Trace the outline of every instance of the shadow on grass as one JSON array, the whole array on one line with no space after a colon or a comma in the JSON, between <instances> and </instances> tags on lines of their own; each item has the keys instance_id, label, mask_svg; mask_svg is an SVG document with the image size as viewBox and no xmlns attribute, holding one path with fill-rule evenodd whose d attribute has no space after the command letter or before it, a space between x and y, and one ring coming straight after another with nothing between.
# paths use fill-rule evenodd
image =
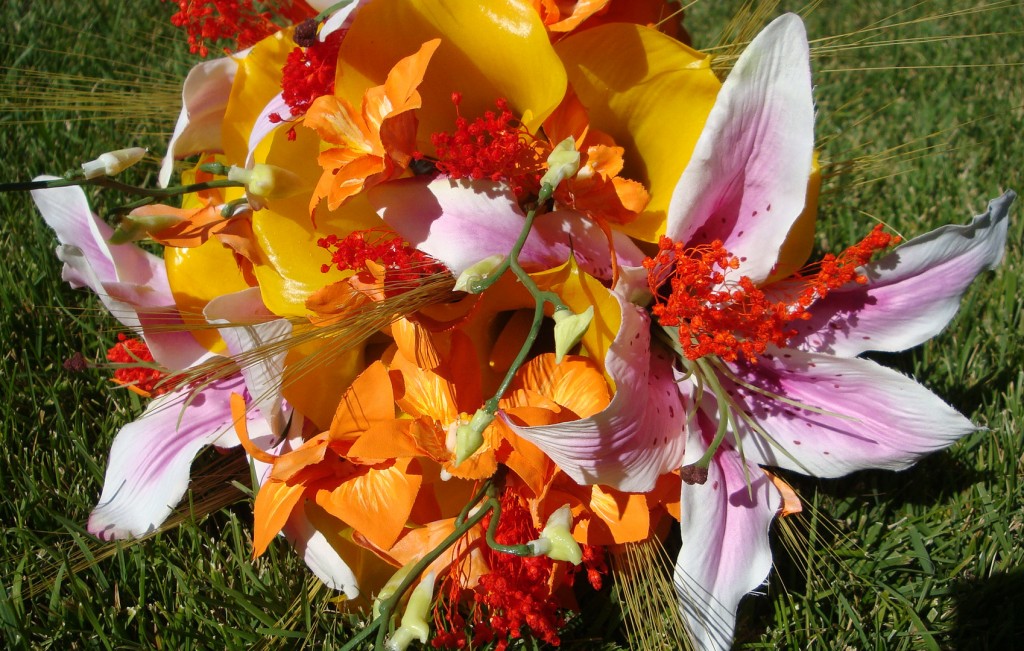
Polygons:
<instances>
[{"instance_id":1,"label":"shadow on grass","mask_svg":"<svg viewBox=\"0 0 1024 651\"><path fill-rule=\"evenodd\" d=\"M945 502L976 484L991 484L996 478L996 472L979 470L945 450L926 457L911 468L903 471L875 470L863 470L839 479L818 479L787 472L778 472L804 495L810 495L815 492L828 496L834 501L847 502L842 512L859 502L873 501L885 508L887 512L896 512L908 504L919 506L935 505ZM843 514L831 513L832 517Z\"/></svg>"},{"instance_id":2,"label":"shadow on grass","mask_svg":"<svg viewBox=\"0 0 1024 651\"><path fill-rule=\"evenodd\" d=\"M1006 574L998 574L986 579L959 582L952 588L956 606L956 625L951 636L952 649L959 651L980 651L1018 648L1024 639L1024 618L1020 618L1021 608L1020 598L1024 593L1024 570L1017 570Z\"/></svg>"}]
</instances>

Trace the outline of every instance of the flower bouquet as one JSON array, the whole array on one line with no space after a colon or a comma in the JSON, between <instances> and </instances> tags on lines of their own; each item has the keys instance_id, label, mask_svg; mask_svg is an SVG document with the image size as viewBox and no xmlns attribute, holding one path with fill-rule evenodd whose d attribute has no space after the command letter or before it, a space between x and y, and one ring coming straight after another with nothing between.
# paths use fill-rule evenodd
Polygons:
<instances>
[{"instance_id":1,"label":"flower bouquet","mask_svg":"<svg viewBox=\"0 0 1024 651\"><path fill-rule=\"evenodd\" d=\"M147 155L139 147L109 152L60 177L46 176L5 189L27 189L58 240L65 281L92 290L126 330L106 355L116 383L146 400L144 412L117 433L88 530L105 541L142 536L159 528L186 494L194 456L207 446L244 453L253 470L253 557L286 539L314 575L367 617L346 648L406 649L415 641L438 648L503 648L526 636L556 646L583 589L600 590L644 548L669 546L675 555L670 574L679 646L730 649L740 600L765 582L772 564L771 523L803 508L784 473L836 478L866 468L899 470L977 430L971 422L918 382L861 355L906 350L941 332L973 280L1002 260L1013 191L994 199L978 217L904 241L881 224L866 225L860 239L821 253L813 245L822 172L816 151L810 48L801 18L789 13L772 20L726 64L691 47L673 7L657 0L559 3L544 1L354 0L335 4L309 0L265 12L249 2L180 3L175 18L203 56L225 35L236 39L225 56L198 62L183 83L181 112L153 187L131 186L117 176ZM131 195L106 221L91 211L84 185Z\"/></svg>"}]
</instances>

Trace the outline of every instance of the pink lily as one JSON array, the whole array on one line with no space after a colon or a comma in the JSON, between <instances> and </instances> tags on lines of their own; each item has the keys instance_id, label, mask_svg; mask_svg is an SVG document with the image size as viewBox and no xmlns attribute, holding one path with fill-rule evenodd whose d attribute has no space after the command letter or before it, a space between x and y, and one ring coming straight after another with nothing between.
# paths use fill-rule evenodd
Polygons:
<instances>
[{"instance_id":1,"label":"pink lily","mask_svg":"<svg viewBox=\"0 0 1024 651\"><path fill-rule=\"evenodd\" d=\"M161 187L167 187L174 170L174 160L195 154L221 150L222 123L231 93L233 83L238 66L238 61L247 55L248 49L234 55L201 62L192 68L187 75L182 88L182 108L167 148L158 178Z\"/></svg>"},{"instance_id":2,"label":"pink lily","mask_svg":"<svg viewBox=\"0 0 1024 651\"><path fill-rule=\"evenodd\" d=\"M443 261L456 277L472 265L491 255L507 254L521 231L526 218L511 191L500 183L485 181L458 181L443 177L433 178L416 177L379 185L369 191L370 201L384 221L415 248ZM562 264L574 253L581 268L597 278L610 280L612 273L606 237L592 221L573 211L560 210L547 214L535 223L520 256L520 262L528 271L546 269ZM621 266L638 266L645 257L634 242L622 233L614 232L615 250Z\"/></svg>"},{"instance_id":3,"label":"pink lily","mask_svg":"<svg viewBox=\"0 0 1024 651\"><path fill-rule=\"evenodd\" d=\"M79 187L69 186L60 188L33 190L31 195L44 219L55 232L60 243L56 251L58 258L64 263L63 277L73 288L88 287L94 291L112 315L124 325L142 335L158 363L171 370L180 370L193 364L206 353L190 333L168 327L182 322L170 289L163 260L133 245L109 245L108 240L114 230L91 211L85 194ZM35 180L51 180L56 177L41 176Z\"/></svg>"}]
</instances>

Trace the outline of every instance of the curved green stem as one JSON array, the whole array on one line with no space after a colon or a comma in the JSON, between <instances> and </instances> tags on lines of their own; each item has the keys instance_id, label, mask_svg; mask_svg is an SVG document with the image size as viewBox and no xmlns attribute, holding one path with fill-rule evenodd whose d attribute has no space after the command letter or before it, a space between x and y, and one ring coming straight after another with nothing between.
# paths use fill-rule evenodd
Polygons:
<instances>
[{"instance_id":1,"label":"curved green stem","mask_svg":"<svg viewBox=\"0 0 1024 651\"><path fill-rule=\"evenodd\" d=\"M539 194L537 206L528 212L522 229L508 257L497 269L485 278L471 284L472 293L481 293L491 286L507 271L511 271L534 299L536 303L530 330L517 356L511 365L496 392L484 405L484 410L493 415L497 413L499 400L504 395L519 369L525 361L540 331L544 316L544 306L550 303L556 310L568 308L554 292L541 290L519 263L518 259L541 207L549 200L554 190L550 185L543 185Z\"/></svg>"},{"instance_id":2,"label":"curved green stem","mask_svg":"<svg viewBox=\"0 0 1024 651\"><path fill-rule=\"evenodd\" d=\"M377 637L374 642L374 649L383 649L391 619L402 598L427 567L449 548L456 544L464 534L478 524L490 511L497 502L492 496L476 513L469 516L435 548L422 557L399 584L393 595L381 602L380 614L344 646L340 651L350 651L376 633ZM493 486L491 481L486 482Z\"/></svg>"},{"instance_id":3,"label":"curved green stem","mask_svg":"<svg viewBox=\"0 0 1024 651\"><path fill-rule=\"evenodd\" d=\"M493 513L485 534L485 540L490 548L497 551L521 557L528 557L535 556L533 549L528 544L518 545L505 545L497 542L495 537L500 520L501 512L500 504L496 498L490 497L488 501L488 505Z\"/></svg>"}]
</instances>

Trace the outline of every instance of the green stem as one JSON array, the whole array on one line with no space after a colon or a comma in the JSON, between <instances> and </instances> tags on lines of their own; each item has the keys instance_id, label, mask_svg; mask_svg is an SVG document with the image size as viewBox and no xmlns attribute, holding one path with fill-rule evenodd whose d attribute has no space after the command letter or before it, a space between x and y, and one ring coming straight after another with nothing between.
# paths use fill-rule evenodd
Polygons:
<instances>
[{"instance_id":1,"label":"green stem","mask_svg":"<svg viewBox=\"0 0 1024 651\"><path fill-rule=\"evenodd\" d=\"M497 501L493 496L496 489L493 480L489 480L485 485L485 493L489 498L481 508L471 515L435 548L422 557L409 572L392 595L380 604L379 615L345 645L340 651L351 651L376 632L374 649L382 649L391 619L404 594L421 575L425 569L445 551L452 546L474 526L480 522L493 508Z\"/></svg>"},{"instance_id":2,"label":"green stem","mask_svg":"<svg viewBox=\"0 0 1024 651\"><path fill-rule=\"evenodd\" d=\"M107 176L101 176L91 179L77 177L25 182L20 182L0 184L0 192L20 191L89 185L118 190L131 195L154 198L169 198L208 189L227 187L245 187L242 183L225 180L212 181L168 188L144 188L123 183Z\"/></svg>"},{"instance_id":3,"label":"green stem","mask_svg":"<svg viewBox=\"0 0 1024 651\"><path fill-rule=\"evenodd\" d=\"M484 410L491 414L496 414L501 397L505 394L515 375L526 359L539 333L543 321L545 304L551 303L555 310L569 309L554 292L542 291L519 263L518 258L525 244L540 209L550 198L554 190L550 185L543 185L538 196L537 206L528 212L522 229L507 259L493 272L485 278L472 284L470 289L476 294L481 293L494 284L505 272L510 270L531 295L536 303L533 320L527 337L522 347L492 398L485 402Z\"/></svg>"},{"instance_id":4,"label":"green stem","mask_svg":"<svg viewBox=\"0 0 1024 651\"><path fill-rule=\"evenodd\" d=\"M715 453L722 443L729 428L730 418L729 405L727 400L723 398L724 393L707 361L703 359L694 360L704 378L710 385L718 403L719 421L715 437L702 457L693 465L702 468L707 468Z\"/></svg>"},{"instance_id":5,"label":"green stem","mask_svg":"<svg viewBox=\"0 0 1024 651\"><path fill-rule=\"evenodd\" d=\"M315 17L314 19L317 23L321 23L332 15L337 11L351 4L352 0L342 0L327 8Z\"/></svg>"},{"instance_id":6,"label":"green stem","mask_svg":"<svg viewBox=\"0 0 1024 651\"><path fill-rule=\"evenodd\" d=\"M521 557L530 557L535 556L533 549L528 544L516 545L505 545L497 542L495 538L498 526L500 522L501 510L500 504L496 498L492 497L488 499L488 506L494 511L485 534L485 539L489 547L493 550Z\"/></svg>"}]
</instances>

